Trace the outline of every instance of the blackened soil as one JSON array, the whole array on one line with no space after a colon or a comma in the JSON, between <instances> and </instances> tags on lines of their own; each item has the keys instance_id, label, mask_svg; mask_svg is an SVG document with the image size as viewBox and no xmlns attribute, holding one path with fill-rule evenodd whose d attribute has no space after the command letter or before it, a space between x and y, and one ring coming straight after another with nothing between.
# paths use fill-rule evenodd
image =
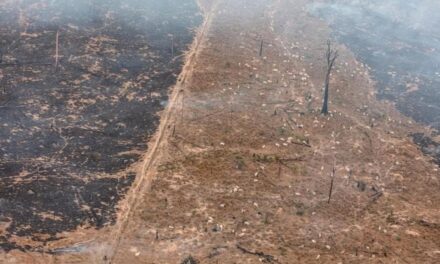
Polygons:
<instances>
[{"instance_id":1,"label":"blackened soil","mask_svg":"<svg viewBox=\"0 0 440 264\"><path fill-rule=\"evenodd\" d=\"M436 163L440 165L440 143L435 141L430 137L422 133L416 133L411 135L413 139L414 143L415 143L420 146L422 151L427 155L429 155L433 157L436 162Z\"/></svg>"},{"instance_id":2,"label":"blackened soil","mask_svg":"<svg viewBox=\"0 0 440 264\"><path fill-rule=\"evenodd\" d=\"M380 98L387 99L395 102L399 110L419 122L440 130L440 19L436 15L440 9L440 5L434 1L424 0L418 0L400 1L396 0L384 1L377 0L361 2L340 0L330 3L319 2L310 6L310 12L322 18L330 24L337 39L348 46L358 57L370 67L378 85L378 94Z\"/></svg>"},{"instance_id":3,"label":"blackened soil","mask_svg":"<svg viewBox=\"0 0 440 264\"><path fill-rule=\"evenodd\" d=\"M126 169L140 158L140 153L145 152L150 135L155 131L159 121L157 114L166 105L168 88L174 84L182 65L182 55L194 38L194 29L201 23L202 17L194 0L143 0L61 1L29 0L19 2L5 1L0 2L0 48L2 55L0 66L0 225L0 247L5 250L18 249L25 250L37 247L44 242L60 238L58 233L75 229L80 226L98 228L115 222L116 204L122 199L136 177ZM59 66L54 67L56 31L59 31ZM16 237L30 237L36 242L32 246L15 243Z\"/></svg>"},{"instance_id":4,"label":"blackened soil","mask_svg":"<svg viewBox=\"0 0 440 264\"><path fill-rule=\"evenodd\" d=\"M310 11L328 22L332 27L334 36L340 41L348 46L358 57L362 61L370 67L377 84L379 98L393 101L401 112L419 122L440 131L440 18L436 15L440 10L440 4L434 1L424 0L417 0L401 1L395 0L385 1L375 0L368 2L346 1L342 0L330 3L318 2L310 6ZM420 135L413 138L424 153L431 156L440 164L439 155L426 146L428 138L420 139Z\"/></svg>"}]
</instances>

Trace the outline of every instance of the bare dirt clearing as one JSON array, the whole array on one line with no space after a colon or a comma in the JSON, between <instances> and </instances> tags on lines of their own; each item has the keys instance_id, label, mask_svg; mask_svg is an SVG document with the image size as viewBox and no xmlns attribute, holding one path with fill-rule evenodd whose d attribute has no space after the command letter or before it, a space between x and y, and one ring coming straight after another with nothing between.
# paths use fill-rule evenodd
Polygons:
<instances>
[{"instance_id":1,"label":"bare dirt clearing","mask_svg":"<svg viewBox=\"0 0 440 264\"><path fill-rule=\"evenodd\" d=\"M435 263L439 258L438 245L438 168L423 156L407 135L408 131L421 131L416 126L393 110L392 105L376 102L374 87L365 66L356 61L349 50L340 45L341 56L337 72L333 77L332 114L327 118L319 114L323 71L321 61L329 31L323 23L303 12L305 2L295 1L295 5L286 1L219 1L203 48L198 56L191 77L185 85L180 106L175 109L176 122L170 125L170 136L155 169L157 174L138 209L131 218L114 260L153 263L178 263L190 255L203 263L255 263L260 261L286 263L336 263L340 262ZM327 203L333 165L337 169L332 203ZM261 39L266 41L262 57L258 57Z\"/></svg>"}]
</instances>

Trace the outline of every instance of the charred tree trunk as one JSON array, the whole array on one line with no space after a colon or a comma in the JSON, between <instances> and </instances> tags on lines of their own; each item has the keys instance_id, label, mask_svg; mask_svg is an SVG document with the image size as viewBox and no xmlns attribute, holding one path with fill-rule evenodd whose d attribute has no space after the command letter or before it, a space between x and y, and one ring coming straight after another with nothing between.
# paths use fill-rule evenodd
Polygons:
<instances>
[{"instance_id":1,"label":"charred tree trunk","mask_svg":"<svg viewBox=\"0 0 440 264\"><path fill-rule=\"evenodd\" d=\"M55 41L55 68L57 68L59 63L59 29L57 29Z\"/></svg>"},{"instance_id":2,"label":"charred tree trunk","mask_svg":"<svg viewBox=\"0 0 440 264\"><path fill-rule=\"evenodd\" d=\"M335 61L338 56L338 51L336 51L331 48L331 44L330 40L328 40L327 45L326 57L327 63L327 68L325 81L324 88L324 93L323 106L321 112L322 114L327 115L328 113L328 107L329 93L330 75Z\"/></svg>"},{"instance_id":3,"label":"charred tree trunk","mask_svg":"<svg viewBox=\"0 0 440 264\"><path fill-rule=\"evenodd\" d=\"M324 87L324 95L323 104L322 108L321 113L326 115L327 113L328 115L328 108L329 90L329 84L330 72L327 70Z\"/></svg>"},{"instance_id":4,"label":"charred tree trunk","mask_svg":"<svg viewBox=\"0 0 440 264\"><path fill-rule=\"evenodd\" d=\"M331 176L331 180L329 192L328 203L329 205L330 203L333 191L334 182L336 170L334 166L332 172Z\"/></svg>"},{"instance_id":5,"label":"charred tree trunk","mask_svg":"<svg viewBox=\"0 0 440 264\"><path fill-rule=\"evenodd\" d=\"M171 35L171 58L173 61L174 57L174 37L175 36Z\"/></svg>"}]
</instances>

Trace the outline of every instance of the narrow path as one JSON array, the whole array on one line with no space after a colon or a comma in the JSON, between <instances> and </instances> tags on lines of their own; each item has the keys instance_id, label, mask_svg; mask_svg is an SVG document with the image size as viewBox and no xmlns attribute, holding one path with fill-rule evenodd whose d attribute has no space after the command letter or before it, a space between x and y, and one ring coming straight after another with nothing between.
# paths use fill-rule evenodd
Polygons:
<instances>
[{"instance_id":1,"label":"narrow path","mask_svg":"<svg viewBox=\"0 0 440 264\"><path fill-rule=\"evenodd\" d=\"M175 86L173 87L168 106L161 119L160 125L156 133L154 143L150 147L142 165L141 173L138 180L132 188L131 193L127 199L127 205L124 212L121 216L111 236L113 239L109 250L108 263L112 263L116 256L124 233L129 224L131 217L138 206L142 196L150 187L152 179L155 173L153 167L154 163L160 155L160 149L166 142L167 135L171 134L170 124L173 124L176 118L176 111L179 100L183 95L184 88L188 80L192 75L195 63L200 50L201 45L205 40L206 35L209 30L213 16L220 0L214 3L210 10L205 10L205 17L204 22L200 29L186 58L186 62L178 78ZM202 6L199 1L199 5L202 10Z\"/></svg>"}]
</instances>

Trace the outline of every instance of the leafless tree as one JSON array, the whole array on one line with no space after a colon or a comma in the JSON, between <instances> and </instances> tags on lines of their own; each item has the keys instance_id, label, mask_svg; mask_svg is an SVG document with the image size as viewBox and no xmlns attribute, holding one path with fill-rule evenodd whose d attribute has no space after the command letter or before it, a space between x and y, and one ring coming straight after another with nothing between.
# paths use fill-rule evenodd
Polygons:
<instances>
[{"instance_id":1,"label":"leafless tree","mask_svg":"<svg viewBox=\"0 0 440 264\"><path fill-rule=\"evenodd\" d=\"M321 112L322 114L327 115L328 113L328 105L329 93L330 75L335 61L338 56L338 51L332 49L330 40L328 40L327 43L327 49L326 53L327 67L325 82L324 98L323 102L323 106Z\"/></svg>"},{"instance_id":2,"label":"leafless tree","mask_svg":"<svg viewBox=\"0 0 440 264\"><path fill-rule=\"evenodd\" d=\"M329 188L329 191L328 204L330 204L331 199L333 191L334 183L335 176L336 174L336 169L334 165L331 176L330 190Z\"/></svg>"},{"instance_id":3,"label":"leafless tree","mask_svg":"<svg viewBox=\"0 0 440 264\"><path fill-rule=\"evenodd\" d=\"M55 40L55 68L57 68L59 63L59 29L57 29Z\"/></svg>"}]
</instances>

